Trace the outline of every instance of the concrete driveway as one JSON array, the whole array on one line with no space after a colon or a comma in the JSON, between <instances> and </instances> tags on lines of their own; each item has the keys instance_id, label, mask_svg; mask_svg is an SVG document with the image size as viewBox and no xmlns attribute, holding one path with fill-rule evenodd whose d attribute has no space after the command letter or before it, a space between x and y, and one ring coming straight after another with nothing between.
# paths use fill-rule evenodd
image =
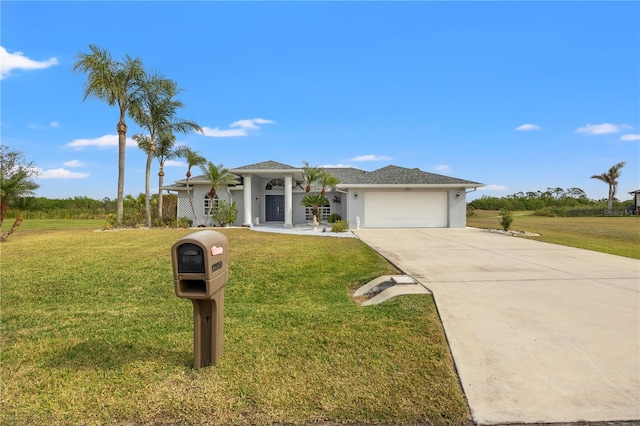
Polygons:
<instances>
[{"instance_id":1,"label":"concrete driveway","mask_svg":"<svg viewBox=\"0 0 640 426\"><path fill-rule=\"evenodd\" d=\"M631 259L513 237L475 229L383 229L354 231L358 237L433 292L465 393L475 421L480 424L554 422L640 420L640 261Z\"/></svg>"}]
</instances>

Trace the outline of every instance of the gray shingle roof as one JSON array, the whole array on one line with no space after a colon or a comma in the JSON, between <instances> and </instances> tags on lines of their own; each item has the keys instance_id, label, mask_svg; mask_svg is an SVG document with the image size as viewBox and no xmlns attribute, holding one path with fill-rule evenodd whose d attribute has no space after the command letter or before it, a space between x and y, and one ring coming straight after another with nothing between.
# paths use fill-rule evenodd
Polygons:
<instances>
[{"instance_id":1,"label":"gray shingle roof","mask_svg":"<svg viewBox=\"0 0 640 426\"><path fill-rule=\"evenodd\" d=\"M395 166L391 165L369 172L350 167L346 168L325 168L326 171L339 178L341 184L364 185L475 185L482 186L482 184L468 180L462 179L425 172L419 169L408 169L404 167Z\"/></svg>"},{"instance_id":2,"label":"gray shingle roof","mask_svg":"<svg viewBox=\"0 0 640 426\"><path fill-rule=\"evenodd\" d=\"M346 167L344 168L323 168L326 172L332 175L337 177L341 183L352 183L370 172L350 167Z\"/></svg>"},{"instance_id":3,"label":"gray shingle roof","mask_svg":"<svg viewBox=\"0 0 640 426\"><path fill-rule=\"evenodd\" d=\"M475 182L457 178L426 172L418 169L410 169L393 165L389 165L380 169L357 176L351 181L344 181L345 184L382 185L408 185L415 184L438 185L457 185L455 184L467 185L476 184L480 187L482 184Z\"/></svg>"},{"instance_id":4,"label":"gray shingle roof","mask_svg":"<svg viewBox=\"0 0 640 426\"><path fill-rule=\"evenodd\" d=\"M239 167L233 168L230 170L279 170L296 169L296 168L285 164L269 160L270 161L266 161Z\"/></svg>"},{"instance_id":5,"label":"gray shingle roof","mask_svg":"<svg viewBox=\"0 0 640 426\"><path fill-rule=\"evenodd\" d=\"M323 168L324 170L340 179L340 184L347 187L350 185L450 185L483 186L483 184L467 180L426 172L416 168L412 169L390 165L371 172L351 167L337 168L333 167ZM289 165L273 161L266 161L230 169L237 172L243 170L259 171L292 170L301 171L303 168L296 168ZM190 178L190 183L194 184L208 182L207 178L201 175ZM185 179L176 182L176 184L185 184ZM314 189L319 188L319 185L314 185Z\"/></svg>"}]
</instances>

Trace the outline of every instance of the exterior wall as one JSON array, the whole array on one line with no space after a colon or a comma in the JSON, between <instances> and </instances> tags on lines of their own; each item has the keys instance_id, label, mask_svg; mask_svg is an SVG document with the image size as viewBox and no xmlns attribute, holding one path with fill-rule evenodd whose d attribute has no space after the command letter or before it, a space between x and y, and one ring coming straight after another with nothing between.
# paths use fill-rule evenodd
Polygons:
<instances>
[{"instance_id":1,"label":"exterior wall","mask_svg":"<svg viewBox=\"0 0 640 426\"><path fill-rule=\"evenodd\" d=\"M342 204L346 204L346 215L350 229L358 229L358 223L360 228L364 228L364 196L365 190L357 189L349 189L343 199Z\"/></svg>"},{"instance_id":2,"label":"exterior wall","mask_svg":"<svg viewBox=\"0 0 640 426\"><path fill-rule=\"evenodd\" d=\"M331 213L335 213L339 214L342 220L348 220L347 211L347 194L335 191L337 192L327 192L326 196L330 203L331 207Z\"/></svg>"},{"instance_id":3,"label":"exterior wall","mask_svg":"<svg viewBox=\"0 0 640 426\"><path fill-rule=\"evenodd\" d=\"M466 190L448 190L448 200L449 228L466 228Z\"/></svg>"},{"instance_id":4,"label":"exterior wall","mask_svg":"<svg viewBox=\"0 0 640 426\"><path fill-rule=\"evenodd\" d=\"M201 225L208 226L213 226L214 224L206 214L204 207L204 197L208 194L210 187L206 185L198 185L193 187L192 195L193 205L196 215L195 219L194 217L186 190L178 192L177 219L185 217L193 221L193 226L197 226ZM243 206L242 191L229 191L224 189L217 191L218 200L224 200L228 202L235 201L239 211L238 218L234 224L238 226L241 222L241 214Z\"/></svg>"}]
</instances>

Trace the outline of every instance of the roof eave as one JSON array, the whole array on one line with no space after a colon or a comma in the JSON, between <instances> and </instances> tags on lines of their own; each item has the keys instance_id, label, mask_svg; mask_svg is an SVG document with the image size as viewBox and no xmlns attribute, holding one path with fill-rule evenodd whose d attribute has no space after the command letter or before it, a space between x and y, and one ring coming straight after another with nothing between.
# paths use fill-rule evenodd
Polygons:
<instances>
[{"instance_id":1,"label":"roof eave","mask_svg":"<svg viewBox=\"0 0 640 426\"><path fill-rule=\"evenodd\" d=\"M339 184L335 187L339 189L346 189L350 188L365 189L400 189L404 188L427 189L460 189L484 187L484 184L476 183L459 183L455 184Z\"/></svg>"}]
</instances>

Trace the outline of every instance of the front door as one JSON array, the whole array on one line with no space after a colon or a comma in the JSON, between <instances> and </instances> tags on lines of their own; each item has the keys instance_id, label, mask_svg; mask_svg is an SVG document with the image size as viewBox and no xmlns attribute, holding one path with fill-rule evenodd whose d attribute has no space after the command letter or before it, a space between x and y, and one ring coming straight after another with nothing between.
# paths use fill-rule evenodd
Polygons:
<instances>
[{"instance_id":1,"label":"front door","mask_svg":"<svg viewBox=\"0 0 640 426\"><path fill-rule=\"evenodd\" d=\"M268 221L284 221L284 195L266 195L265 198L266 203L265 220Z\"/></svg>"}]
</instances>

